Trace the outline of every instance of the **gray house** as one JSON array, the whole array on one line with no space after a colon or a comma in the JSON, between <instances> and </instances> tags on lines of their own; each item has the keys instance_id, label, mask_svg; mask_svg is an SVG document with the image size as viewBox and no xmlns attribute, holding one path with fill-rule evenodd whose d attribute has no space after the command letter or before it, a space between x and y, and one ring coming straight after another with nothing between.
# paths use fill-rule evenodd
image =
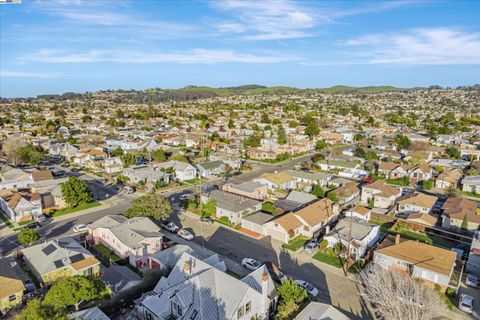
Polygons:
<instances>
[{"instance_id":1,"label":"gray house","mask_svg":"<svg viewBox=\"0 0 480 320\"><path fill-rule=\"evenodd\" d=\"M170 173L163 172L162 170L145 165L138 165L140 166L135 166L124 170L123 175L129 178L130 184L134 185L143 184L148 188L151 189L160 181L163 185L167 185L170 181Z\"/></svg>"},{"instance_id":2,"label":"gray house","mask_svg":"<svg viewBox=\"0 0 480 320\"><path fill-rule=\"evenodd\" d=\"M209 178L214 176L219 175L225 172L225 164L221 161L208 161L210 162L206 162L198 164L197 163L197 167L201 176L207 178Z\"/></svg>"},{"instance_id":3,"label":"gray house","mask_svg":"<svg viewBox=\"0 0 480 320\"><path fill-rule=\"evenodd\" d=\"M225 192L218 190L213 190L206 196L202 196L202 200L206 203L207 201L211 200L215 201L216 205L216 217L219 218L225 216L229 218L231 222L236 224L240 224L243 216L257 211L261 209L262 202L245 197L230 193Z\"/></svg>"}]
</instances>

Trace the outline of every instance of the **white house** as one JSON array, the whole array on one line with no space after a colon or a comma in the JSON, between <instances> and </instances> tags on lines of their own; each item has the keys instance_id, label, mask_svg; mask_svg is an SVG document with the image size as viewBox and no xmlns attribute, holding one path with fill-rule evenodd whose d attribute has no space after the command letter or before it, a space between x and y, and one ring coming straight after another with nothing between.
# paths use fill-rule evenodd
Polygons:
<instances>
[{"instance_id":1,"label":"white house","mask_svg":"<svg viewBox=\"0 0 480 320\"><path fill-rule=\"evenodd\" d=\"M345 212L345 216L348 217L352 217L355 219L360 219L365 221L369 221L371 219L371 215L372 209L358 205L346 210Z\"/></svg>"},{"instance_id":2,"label":"white house","mask_svg":"<svg viewBox=\"0 0 480 320\"><path fill-rule=\"evenodd\" d=\"M269 190L278 190L276 189L287 190L296 189L297 183L295 178L285 173L264 173L257 178L252 180L266 186L267 186Z\"/></svg>"},{"instance_id":3,"label":"white house","mask_svg":"<svg viewBox=\"0 0 480 320\"><path fill-rule=\"evenodd\" d=\"M378 180L366 185L361 186L361 193L360 202L365 205L370 204L368 203L373 201L374 207L385 209L392 207L397 199L401 196L402 192L400 188L388 185L384 181Z\"/></svg>"},{"instance_id":4,"label":"white house","mask_svg":"<svg viewBox=\"0 0 480 320\"><path fill-rule=\"evenodd\" d=\"M229 218L230 221L236 224L240 224L242 221L242 217L253 212L259 211L261 208L262 202L257 200L251 199L243 196L222 191L218 190L213 190L205 196L202 196L202 201L206 203L206 202L210 200L215 201L216 207L215 216L219 218L224 216Z\"/></svg>"},{"instance_id":5,"label":"white house","mask_svg":"<svg viewBox=\"0 0 480 320\"><path fill-rule=\"evenodd\" d=\"M196 175L197 171L195 167L190 164L189 163L175 160L169 160L171 161L164 162L156 165L157 168L162 169L172 168L174 170L174 174L175 178L181 181L191 180L196 178Z\"/></svg>"},{"instance_id":6,"label":"white house","mask_svg":"<svg viewBox=\"0 0 480 320\"><path fill-rule=\"evenodd\" d=\"M414 193L402 199L397 202L397 211L400 213L411 213L415 212L430 213L438 198L434 196L429 195L417 192Z\"/></svg>"},{"instance_id":7,"label":"white house","mask_svg":"<svg viewBox=\"0 0 480 320\"><path fill-rule=\"evenodd\" d=\"M18 222L32 220L30 219L43 220L44 218L42 212L42 207L40 194L36 192L35 193L25 192L7 192L0 196L0 207L3 214L13 221Z\"/></svg>"},{"instance_id":8,"label":"white house","mask_svg":"<svg viewBox=\"0 0 480 320\"><path fill-rule=\"evenodd\" d=\"M342 219L337 224L329 233L324 236L324 239L328 241L328 246L333 247L341 242L347 251L350 242L350 250L349 257L356 261L364 256L369 248L373 247L378 242L380 235L380 226L378 225L370 224L364 220L360 219ZM347 255L345 250L344 255Z\"/></svg>"},{"instance_id":9,"label":"white house","mask_svg":"<svg viewBox=\"0 0 480 320\"><path fill-rule=\"evenodd\" d=\"M462 179L461 183L462 187L462 191L469 192L476 194L480 194L480 176L467 176Z\"/></svg>"}]
</instances>

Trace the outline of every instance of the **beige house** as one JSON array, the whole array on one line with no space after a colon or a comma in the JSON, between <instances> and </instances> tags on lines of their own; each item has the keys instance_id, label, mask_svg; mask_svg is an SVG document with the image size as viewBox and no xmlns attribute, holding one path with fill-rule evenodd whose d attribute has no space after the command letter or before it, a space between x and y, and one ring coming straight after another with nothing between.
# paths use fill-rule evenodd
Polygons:
<instances>
[{"instance_id":1,"label":"beige house","mask_svg":"<svg viewBox=\"0 0 480 320\"><path fill-rule=\"evenodd\" d=\"M458 198L450 198L444 203L442 207L443 211L442 222L442 227L445 229L460 229L466 220L466 229L474 231L479 229L480 223L480 216L477 211L477 205L475 201L464 198L456 197Z\"/></svg>"},{"instance_id":2,"label":"beige house","mask_svg":"<svg viewBox=\"0 0 480 320\"><path fill-rule=\"evenodd\" d=\"M385 209L392 207L397 199L400 198L402 192L400 188L388 185L382 180L378 180L372 183L362 186L360 202L365 205L373 200L374 207Z\"/></svg>"},{"instance_id":3,"label":"beige house","mask_svg":"<svg viewBox=\"0 0 480 320\"><path fill-rule=\"evenodd\" d=\"M3 259L0 259L0 313L8 310L22 303L23 293L25 289L23 280L29 279L28 278L21 269L20 265L16 262L14 258L7 258Z\"/></svg>"},{"instance_id":4,"label":"beige house","mask_svg":"<svg viewBox=\"0 0 480 320\"><path fill-rule=\"evenodd\" d=\"M225 184L222 188L223 191L250 198L258 200L265 200L268 195L268 189L267 185L264 185L260 183L252 181L242 182L244 183L234 184Z\"/></svg>"},{"instance_id":5,"label":"beige house","mask_svg":"<svg viewBox=\"0 0 480 320\"><path fill-rule=\"evenodd\" d=\"M405 197L397 202L397 211L400 213L411 213L415 212L430 213L432 209L438 198L437 197L418 192L414 192L414 193Z\"/></svg>"},{"instance_id":6,"label":"beige house","mask_svg":"<svg viewBox=\"0 0 480 320\"><path fill-rule=\"evenodd\" d=\"M339 204L344 204L355 199L356 198L360 196L360 189L358 186L357 182L350 182L330 192L336 194L338 201Z\"/></svg>"},{"instance_id":7,"label":"beige house","mask_svg":"<svg viewBox=\"0 0 480 320\"><path fill-rule=\"evenodd\" d=\"M459 182L463 175L462 171L459 169L454 168L452 169L448 169L442 172L437 178L435 182L435 188L439 189L446 190L450 188L456 188Z\"/></svg>"}]
</instances>

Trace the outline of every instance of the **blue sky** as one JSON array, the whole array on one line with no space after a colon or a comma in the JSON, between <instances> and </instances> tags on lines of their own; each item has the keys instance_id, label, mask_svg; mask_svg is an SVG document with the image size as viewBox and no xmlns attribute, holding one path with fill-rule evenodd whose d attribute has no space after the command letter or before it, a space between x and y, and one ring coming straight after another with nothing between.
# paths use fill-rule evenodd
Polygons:
<instances>
[{"instance_id":1,"label":"blue sky","mask_svg":"<svg viewBox=\"0 0 480 320\"><path fill-rule=\"evenodd\" d=\"M0 5L0 97L32 96L49 93L79 92L109 89L179 88L187 85L232 86L245 84L284 85L307 88L341 84L357 86L380 85L393 85L403 87L438 85L453 86L480 83L480 1L392 1L292 1L288 0L248 1L227 0L211 1L170 1L46 0L42 1L24 0L18 5Z\"/></svg>"}]
</instances>

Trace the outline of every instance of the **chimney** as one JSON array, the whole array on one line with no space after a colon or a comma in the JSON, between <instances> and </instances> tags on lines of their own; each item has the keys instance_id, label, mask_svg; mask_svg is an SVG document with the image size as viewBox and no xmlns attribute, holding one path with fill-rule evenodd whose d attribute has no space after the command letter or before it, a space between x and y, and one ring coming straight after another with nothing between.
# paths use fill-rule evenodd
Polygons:
<instances>
[{"instance_id":1,"label":"chimney","mask_svg":"<svg viewBox=\"0 0 480 320\"><path fill-rule=\"evenodd\" d=\"M269 276L268 272L265 267L264 273L262 275L262 281L261 285L263 302L263 306L264 310L268 310L270 303L268 295L268 282Z\"/></svg>"},{"instance_id":2,"label":"chimney","mask_svg":"<svg viewBox=\"0 0 480 320\"><path fill-rule=\"evenodd\" d=\"M190 274L191 268L190 263L189 261L185 261L184 264L184 268L183 268L186 273Z\"/></svg>"},{"instance_id":3,"label":"chimney","mask_svg":"<svg viewBox=\"0 0 480 320\"><path fill-rule=\"evenodd\" d=\"M400 242L400 234L397 234L395 240L395 245L399 244Z\"/></svg>"}]
</instances>

